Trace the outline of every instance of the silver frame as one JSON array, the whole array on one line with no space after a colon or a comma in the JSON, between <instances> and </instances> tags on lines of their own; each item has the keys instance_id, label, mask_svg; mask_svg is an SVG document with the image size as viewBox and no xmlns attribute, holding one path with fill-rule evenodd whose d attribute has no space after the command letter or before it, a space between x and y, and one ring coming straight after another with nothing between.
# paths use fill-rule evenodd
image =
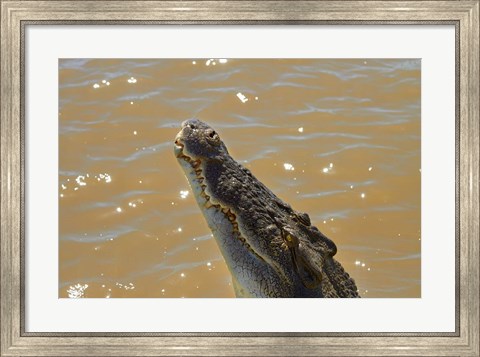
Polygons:
<instances>
[{"instance_id":1,"label":"silver frame","mask_svg":"<svg viewBox=\"0 0 480 357\"><path fill-rule=\"evenodd\" d=\"M129 356L133 355L224 356L351 356L480 356L479 337L479 104L479 1L454 0L400 1L253 1L108 1L1 1L1 53L0 156L1 160L0 285L0 356ZM406 25L454 25L456 30L456 264L456 327L453 333L199 333L30 333L25 331L25 289L24 285L25 247L24 213L25 205L24 175L25 169L25 112L24 41L25 27L31 25L56 25L60 24L86 25L91 24L200 24L221 25L270 24L293 25L304 24L355 25Z\"/></svg>"}]
</instances>

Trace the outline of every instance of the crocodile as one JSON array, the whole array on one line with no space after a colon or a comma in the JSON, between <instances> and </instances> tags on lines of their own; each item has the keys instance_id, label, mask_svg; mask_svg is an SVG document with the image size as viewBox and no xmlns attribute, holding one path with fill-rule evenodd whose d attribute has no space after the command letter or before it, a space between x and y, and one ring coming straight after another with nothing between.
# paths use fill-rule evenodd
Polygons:
<instances>
[{"instance_id":1,"label":"crocodile","mask_svg":"<svg viewBox=\"0 0 480 357\"><path fill-rule=\"evenodd\" d=\"M339 298L360 297L355 283L338 261L333 258L337 251L336 245L312 224L308 214L297 211L279 198L253 175L250 170L244 167L233 159L216 131L206 123L196 119L190 119L182 122L180 131L175 138L174 153L187 178L197 202L218 245L232 277L232 283L236 297L319 298Z\"/></svg>"}]
</instances>

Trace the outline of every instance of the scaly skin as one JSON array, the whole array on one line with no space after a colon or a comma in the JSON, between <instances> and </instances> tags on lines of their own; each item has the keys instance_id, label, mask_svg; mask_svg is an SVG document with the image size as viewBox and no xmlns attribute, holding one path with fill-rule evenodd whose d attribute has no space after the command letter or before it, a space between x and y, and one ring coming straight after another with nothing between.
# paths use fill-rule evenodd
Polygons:
<instances>
[{"instance_id":1,"label":"scaly skin","mask_svg":"<svg viewBox=\"0 0 480 357\"><path fill-rule=\"evenodd\" d=\"M355 283L334 258L337 249L335 244L311 224L309 216L305 213L297 212L279 198L229 155L228 150L215 131L205 123L193 118L182 123L182 128L175 139L175 154L186 175L199 206L220 248L232 276L232 280L237 297L329 297L359 297Z\"/></svg>"}]
</instances>

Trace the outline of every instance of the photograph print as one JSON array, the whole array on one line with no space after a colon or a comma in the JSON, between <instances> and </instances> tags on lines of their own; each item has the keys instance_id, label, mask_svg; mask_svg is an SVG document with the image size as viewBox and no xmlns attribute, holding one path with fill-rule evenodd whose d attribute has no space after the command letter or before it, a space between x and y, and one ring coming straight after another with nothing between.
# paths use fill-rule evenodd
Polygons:
<instances>
[{"instance_id":1,"label":"photograph print","mask_svg":"<svg viewBox=\"0 0 480 357\"><path fill-rule=\"evenodd\" d=\"M233 59L224 58L178 59L107 59L59 58L59 166L58 186L59 214L59 279L58 294L60 298L232 298L236 297L315 298L421 298L421 59L367 58L337 59Z\"/></svg>"}]
</instances>

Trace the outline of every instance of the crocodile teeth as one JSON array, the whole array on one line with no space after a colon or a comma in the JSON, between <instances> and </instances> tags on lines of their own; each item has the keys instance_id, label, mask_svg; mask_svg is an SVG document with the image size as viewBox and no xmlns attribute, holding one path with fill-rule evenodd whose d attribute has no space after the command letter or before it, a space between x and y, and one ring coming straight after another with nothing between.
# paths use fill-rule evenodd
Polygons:
<instances>
[{"instance_id":1,"label":"crocodile teeth","mask_svg":"<svg viewBox=\"0 0 480 357\"><path fill-rule=\"evenodd\" d=\"M204 207L208 209L209 208L213 207L214 206L211 202L207 200L204 205Z\"/></svg>"},{"instance_id":2,"label":"crocodile teeth","mask_svg":"<svg viewBox=\"0 0 480 357\"><path fill-rule=\"evenodd\" d=\"M249 244L246 240L241 234L238 224L236 220L236 216L229 208L225 208L218 204L213 204L210 200L210 196L205 193L207 185L202 183L205 181L205 177L202 176L202 168L200 167L201 161L199 160L193 160L189 157L181 153L177 157L181 158L190 163L193 172L195 172L197 182L200 183L202 190L199 195L204 198L205 198L205 202L203 206L207 209L214 207L224 213L227 219L231 222L233 230L238 239L245 247L249 251L260 259L264 259L256 253Z\"/></svg>"}]
</instances>

